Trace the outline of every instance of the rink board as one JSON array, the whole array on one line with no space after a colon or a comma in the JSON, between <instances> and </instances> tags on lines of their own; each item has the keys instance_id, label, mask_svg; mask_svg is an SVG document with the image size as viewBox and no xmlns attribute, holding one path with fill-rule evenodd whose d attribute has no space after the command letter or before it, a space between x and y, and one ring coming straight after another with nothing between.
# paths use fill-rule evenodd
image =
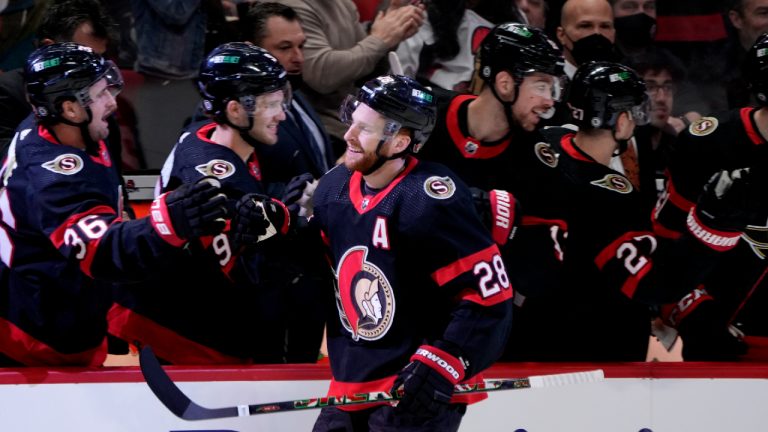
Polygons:
<instances>
[{"instance_id":1,"label":"rink board","mask_svg":"<svg viewBox=\"0 0 768 432\"><path fill-rule=\"evenodd\" d=\"M640 363L619 365L549 364L496 365L486 374L486 378L503 378L604 369L605 381L554 388L514 390L492 393L487 401L471 406L461 428L462 432L588 432L680 432L765 431L768 426L768 364L723 364ZM189 422L176 418L159 403L144 382L137 367L111 367L97 370L28 368L0 370L0 431L37 432L234 431L310 431L318 411L286 412L239 418ZM324 365L193 368L168 367L171 376L191 399L207 408L308 398L325 394L330 373Z\"/></svg>"}]
</instances>

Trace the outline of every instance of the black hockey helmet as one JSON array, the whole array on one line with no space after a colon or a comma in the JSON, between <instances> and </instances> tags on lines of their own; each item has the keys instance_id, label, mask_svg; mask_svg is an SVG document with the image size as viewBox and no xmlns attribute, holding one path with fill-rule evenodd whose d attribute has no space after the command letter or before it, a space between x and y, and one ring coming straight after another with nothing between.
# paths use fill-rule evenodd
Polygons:
<instances>
[{"instance_id":1,"label":"black hockey helmet","mask_svg":"<svg viewBox=\"0 0 768 432\"><path fill-rule=\"evenodd\" d=\"M537 72L543 73L558 77L564 75L564 59L561 51L558 47L542 30L519 23L503 23L494 27L488 35L483 39L479 51L480 68L479 75L487 84L493 84L496 76L500 71L508 71L516 80L520 80L530 73Z\"/></svg>"},{"instance_id":2,"label":"black hockey helmet","mask_svg":"<svg viewBox=\"0 0 768 432\"><path fill-rule=\"evenodd\" d=\"M634 70L624 65L608 62L591 62L579 67L574 76L568 90L566 100L573 113L574 121L581 129L594 129L598 128L609 129L613 128L620 113L630 111L637 125L647 124L649 120L649 98L646 92L645 83Z\"/></svg>"},{"instance_id":3,"label":"black hockey helmet","mask_svg":"<svg viewBox=\"0 0 768 432\"><path fill-rule=\"evenodd\" d=\"M285 70L274 57L262 48L248 43L238 42L224 43L211 51L202 63L198 79L198 87L203 100L203 107L206 114L211 115L218 120L224 120L224 113L227 103L232 100L238 100L248 111L255 109L255 98L260 95L284 89L286 101L290 98L287 85L287 75Z\"/></svg>"},{"instance_id":4,"label":"black hockey helmet","mask_svg":"<svg viewBox=\"0 0 768 432\"><path fill-rule=\"evenodd\" d=\"M340 117L343 123L351 125L351 116L359 103L364 103L390 121L387 126L386 134L393 135L402 127L410 128L413 134L411 144L409 148L411 152L417 153L428 139L436 123L436 102L434 94L428 89L413 79L406 76L389 74L380 76L365 83L361 88L357 96L347 96L340 109Z\"/></svg>"},{"instance_id":5,"label":"black hockey helmet","mask_svg":"<svg viewBox=\"0 0 768 432\"><path fill-rule=\"evenodd\" d=\"M38 119L47 122L56 122L65 120L61 117L61 103L65 101L76 101L88 110L91 101L89 90L92 85L102 79L106 79L108 88L115 97L123 87L123 80L118 68L111 62L94 53L92 49L75 43L67 42L43 46L32 53L27 59L24 71L24 76L28 99Z\"/></svg>"},{"instance_id":6,"label":"black hockey helmet","mask_svg":"<svg viewBox=\"0 0 768 432\"><path fill-rule=\"evenodd\" d=\"M757 39L748 52L743 65L743 74L749 88L756 98L759 104L764 106L768 104L768 33L764 33Z\"/></svg>"}]
</instances>

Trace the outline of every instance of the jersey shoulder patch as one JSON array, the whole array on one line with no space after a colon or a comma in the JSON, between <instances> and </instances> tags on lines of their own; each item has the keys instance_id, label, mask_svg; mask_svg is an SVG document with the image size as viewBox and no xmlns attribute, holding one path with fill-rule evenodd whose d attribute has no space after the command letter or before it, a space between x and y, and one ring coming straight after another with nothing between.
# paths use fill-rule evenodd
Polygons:
<instances>
[{"instance_id":1,"label":"jersey shoulder patch","mask_svg":"<svg viewBox=\"0 0 768 432\"><path fill-rule=\"evenodd\" d=\"M630 181L623 176L616 174L608 174L600 179L590 182L590 184L622 194L627 194L633 191L633 187Z\"/></svg>"},{"instance_id":2,"label":"jersey shoulder patch","mask_svg":"<svg viewBox=\"0 0 768 432\"><path fill-rule=\"evenodd\" d=\"M233 175L236 170L235 166L230 162L220 159L213 159L205 163L195 166L196 170L205 176L213 176L219 179L224 179Z\"/></svg>"},{"instance_id":3,"label":"jersey shoulder patch","mask_svg":"<svg viewBox=\"0 0 768 432\"><path fill-rule=\"evenodd\" d=\"M537 142L534 147L534 152L536 156L542 163L551 168L555 168L558 164L558 154L552 149L551 145L545 142Z\"/></svg>"},{"instance_id":4,"label":"jersey shoulder patch","mask_svg":"<svg viewBox=\"0 0 768 432\"><path fill-rule=\"evenodd\" d=\"M59 155L54 159L43 163L41 166L46 169L57 174L72 175L77 173L82 170L84 165L81 157L75 154L67 153L65 154Z\"/></svg>"},{"instance_id":5,"label":"jersey shoulder patch","mask_svg":"<svg viewBox=\"0 0 768 432\"><path fill-rule=\"evenodd\" d=\"M704 136L708 135L712 133L718 128L719 122L717 118L713 117L703 117L690 124L688 131L691 135L698 136Z\"/></svg>"},{"instance_id":6,"label":"jersey shoulder patch","mask_svg":"<svg viewBox=\"0 0 768 432\"><path fill-rule=\"evenodd\" d=\"M423 188L427 195L433 198L442 200L447 199L453 196L456 190L456 185L453 180L448 176L431 176L424 181Z\"/></svg>"}]
</instances>

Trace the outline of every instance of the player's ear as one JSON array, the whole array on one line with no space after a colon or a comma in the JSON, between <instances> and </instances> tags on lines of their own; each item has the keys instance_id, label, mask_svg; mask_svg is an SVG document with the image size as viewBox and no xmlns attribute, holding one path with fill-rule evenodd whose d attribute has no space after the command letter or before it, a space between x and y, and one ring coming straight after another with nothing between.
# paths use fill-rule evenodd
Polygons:
<instances>
[{"instance_id":1,"label":"player's ear","mask_svg":"<svg viewBox=\"0 0 768 432\"><path fill-rule=\"evenodd\" d=\"M510 73L506 71L500 71L495 78L496 91L501 95L507 99L511 100L514 95L513 94L515 90L515 84L514 79Z\"/></svg>"},{"instance_id":2,"label":"player's ear","mask_svg":"<svg viewBox=\"0 0 768 432\"><path fill-rule=\"evenodd\" d=\"M79 103L75 101L68 100L62 102L61 109L61 114L64 119L71 121L76 121L81 111L81 108Z\"/></svg>"},{"instance_id":3,"label":"player's ear","mask_svg":"<svg viewBox=\"0 0 768 432\"><path fill-rule=\"evenodd\" d=\"M242 106L238 101L234 100L229 100L225 107L225 113L230 122L237 124L239 123L239 118L241 117L244 110Z\"/></svg>"},{"instance_id":4,"label":"player's ear","mask_svg":"<svg viewBox=\"0 0 768 432\"><path fill-rule=\"evenodd\" d=\"M392 154L396 154L401 152L407 149L411 142L411 136L409 131L405 130L402 130L397 133L393 139L392 150Z\"/></svg>"}]
</instances>

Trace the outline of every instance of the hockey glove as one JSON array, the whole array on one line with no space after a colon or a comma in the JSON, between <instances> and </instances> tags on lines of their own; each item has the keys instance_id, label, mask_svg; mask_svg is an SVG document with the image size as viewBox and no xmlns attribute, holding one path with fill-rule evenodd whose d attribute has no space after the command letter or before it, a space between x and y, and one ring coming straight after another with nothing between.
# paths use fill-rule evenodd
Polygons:
<instances>
[{"instance_id":1,"label":"hockey glove","mask_svg":"<svg viewBox=\"0 0 768 432\"><path fill-rule=\"evenodd\" d=\"M290 217L286 208L280 201L258 194L249 194L242 197L235 206L235 214L231 223L231 236L234 250L238 250L242 247L254 245L279 233L283 235L287 233Z\"/></svg>"},{"instance_id":2,"label":"hockey glove","mask_svg":"<svg viewBox=\"0 0 768 432\"><path fill-rule=\"evenodd\" d=\"M742 231L749 225L757 222L758 217L754 193L756 189L752 183L749 169L738 169L731 171L722 170L713 175L705 186L696 205L690 211L687 220L687 227L690 232L710 248L720 251L729 250L736 246Z\"/></svg>"},{"instance_id":3,"label":"hockey glove","mask_svg":"<svg viewBox=\"0 0 768 432\"><path fill-rule=\"evenodd\" d=\"M291 214L295 217L299 216L308 217L312 215L312 196L318 182L309 173L305 173L292 178L286 187L282 201L286 206Z\"/></svg>"},{"instance_id":4,"label":"hockey glove","mask_svg":"<svg viewBox=\"0 0 768 432\"><path fill-rule=\"evenodd\" d=\"M220 192L221 183L213 177L205 177L193 184L185 184L174 190L161 195L152 202L150 213L150 220L157 233L168 243L175 246L181 246L191 239L207 235L214 235L219 233L225 228L227 215L226 196Z\"/></svg>"},{"instance_id":5,"label":"hockey glove","mask_svg":"<svg viewBox=\"0 0 768 432\"><path fill-rule=\"evenodd\" d=\"M411 358L411 362L401 371L396 379L391 392L396 393L403 393L396 408L414 416L436 416L445 410L448 406L452 397L455 385L463 379L465 369L461 360L433 346L422 345Z\"/></svg>"},{"instance_id":6,"label":"hockey glove","mask_svg":"<svg viewBox=\"0 0 768 432\"><path fill-rule=\"evenodd\" d=\"M471 190L476 209L484 225L490 229L492 234L493 239L499 246L503 246L514 237L521 215L519 203L511 193L503 190L492 190L489 192L476 188L470 188Z\"/></svg>"},{"instance_id":7,"label":"hockey glove","mask_svg":"<svg viewBox=\"0 0 768 432\"><path fill-rule=\"evenodd\" d=\"M742 335L728 324L728 320L716 301L710 300L702 303L679 323L678 330L683 342L682 354L684 361L737 361L739 357L747 352L747 345L742 339Z\"/></svg>"}]
</instances>

